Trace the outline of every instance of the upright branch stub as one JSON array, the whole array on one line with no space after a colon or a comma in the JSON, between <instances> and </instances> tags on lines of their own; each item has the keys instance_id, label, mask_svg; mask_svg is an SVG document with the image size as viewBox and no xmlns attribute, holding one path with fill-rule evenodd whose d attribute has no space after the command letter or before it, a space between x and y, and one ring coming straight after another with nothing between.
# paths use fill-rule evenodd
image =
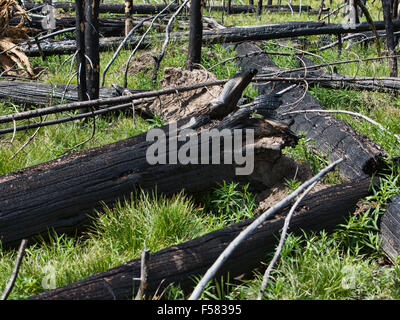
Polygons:
<instances>
[{"instance_id":1,"label":"upright branch stub","mask_svg":"<svg viewBox=\"0 0 400 320\"><path fill-rule=\"evenodd\" d=\"M249 69L237 74L231 79L226 83L220 95L209 103L209 116L212 118L220 118L225 116L234 110L245 89L250 83L258 71L255 69Z\"/></svg>"},{"instance_id":2,"label":"upright branch stub","mask_svg":"<svg viewBox=\"0 0 400 320\"><path fill-rule=\"evenodd\" d=\"M202 40L203 33L202 16L202 5L201 0L192 0L190 6L190 22L189 45L188 54L187 69L192 70L197 67L195 66L200 63L201 56Z\"/></svg>"}]
</instances>

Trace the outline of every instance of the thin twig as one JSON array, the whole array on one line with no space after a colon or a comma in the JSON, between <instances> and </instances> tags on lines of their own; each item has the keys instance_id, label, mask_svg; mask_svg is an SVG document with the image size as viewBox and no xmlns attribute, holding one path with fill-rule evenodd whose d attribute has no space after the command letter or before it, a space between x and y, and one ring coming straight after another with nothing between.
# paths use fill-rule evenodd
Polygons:
<instances>
[{"instance_id":1,"label":"thin twig","mask_svg":"<svg viewBox=\"0 0 400 320\"><path fill-rule=\"evenodd\" d=\"M146 17L133 27L130 31L125 37L122 41L105 68L103 72L102 77L101 86L104 86L105 81L105 77L108 70L113 63L115 61L121 50L125 45L128 39L132 36L136 29L137 29L142 26L144 22L149 20L153 17Z\"/></svg>"},{"instance_id":2,"label":"thin twig","mask_svg":"<svg viewBox=\"0 0 400 320\"><path fill-rule=\"evenodd\" d=\"M319 68L331 66L344 64L355 63L371 61L386 59L387 59L395 57L400 57L400 55L392 55L390 56L386 56L367 58L362 58L351 60L339 61L330 63L326 63L317 65L309 66L307 68L308 70L319 69ZM302 67L302 68L291 69L287 70L281 70L276 72L270 73L261 73L258 75L253 78L262 78L276 75L281 74L296 72L300 71L304 71L306 68Z\"/></svg>"},{"instance_id":3,"label":"thin twig","mask_svg":"<svg viewBox=\"0 0 400 320\"><path fill-rule=\"evenodd\" d=\"M25 251L28 241L27 239L23 239L21 242L18 253L15 265L10 279L0 299L1 300L7 300L7 299L13 288L17 277L19 272L19 271Z\"/></svg>"},{"instance_id":4,"label":"thin twig","mask_svg":"<svg viewBox=\"0 0 400 320\"><path fill-rule=\"evenodd\" d=\"M364 4L361 0L355 0L357 4L361 9L365 16L370 26L372 31L376 38L375 39L376 47L378 55L379 56L381 56L381 52L380 43L378 37L377 31L375 27L374 22L368 10Z\"/></svg>"},{"instance_id":5,"label":"thin twig","mask_svg":"<svg viewBox=\"0 0 400 320\"><path fill-rule=\"evenodd\" d=\"M196 300L200 298L203 290L208 283L215 275L229 257L240 244L246 238L259 226L267 219L274 215L278 211L287 205L304 190L331 170L338 164L342 162L345 158L340 158L321 171L315 176L305 182L297 189L287 197L276 204L266 211L255 220L233 240L221 254L211 267L207 271L206 273L198 284L189 298L189 300Z\"/></svg>"},{"instance_id":6,"label":"thin twig","mask_svg":"<svg viewBox=\"0 0 400 320\"><path fill-rule=\"evenodd\" d=\"M312 188L316 185L317 181L316 181L307 188L296 201L291 208L288 214L285 219L283 229L281 235L279 244L272 259L267 268L265 272L260 290L258 294L257 300L261 300L264 294L267 283L271 272L281 253L286 237L290 222L294 212L300 203L306 195L310 192Z\"/></svg>"},{"instance_id":7,"label":"thin twig","mask_svg":"<svg viewBox=\"0 0 400 320\"><path fill-rule=\"evenodd\" d=\"M323 17L318 20L318 22L322 21L334 14L338 12L341 9L347 5L345 4L344 4L340 6Z\"/></svg>"},{"instance_id":8,"label":"thin twig","mask_svg":"<svg viewBox=\"0 0 400 320\"><path fill-rule=\"evenodd\" d=\"M70 148L63 152L60 156L62 156L66 154L80 146L88 142L94 138L96 131L96 117L93 115L93 127L91 136L84 141L79 143L76 145ZM93 113L93 109L91 113L93 114Z\"/></svg>"},{"instance_id":9,"label":"thin twig","mask_svg":"<svg viewBox=\"0 0 400 320\"><path fill-rule=\"evenodd\" d=\"M171 16L166 27L166 37L161 50L160 54L154 57L155 61L155 63L152 80L155 81L157 77L158 70L160 66L160 64L165 54L170 38L170 29L173 22L177 16L181 11L187 4L190 0L185 0L172 16Z\"/></svg>"}]
</instances>

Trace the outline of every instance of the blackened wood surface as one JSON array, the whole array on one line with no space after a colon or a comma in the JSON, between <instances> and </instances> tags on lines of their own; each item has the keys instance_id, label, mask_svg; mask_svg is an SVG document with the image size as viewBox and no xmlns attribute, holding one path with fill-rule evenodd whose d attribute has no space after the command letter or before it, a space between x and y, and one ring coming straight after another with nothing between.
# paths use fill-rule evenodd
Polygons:
<instances>
[{"instance_id":1,"label":"blackened wood surface","mask_svg":"<svg viewBox=\"0 0 400 320\"><path fill-rule=\"evenodd\" d=\"M322 22L287 22L289 23L274 24L262 26L240 27L225 28L213 31L204 30L202 38L203 43L211 44L222 43L234 43L246 41L254 41L287 38L325 34L332 34L355 33L371 31L371 26L367 23L356 24L355 28L349 29L340 24L326 24ZM44 55L61 54L69 54L75 52L76 48L75 43L67 40L61 41L47 41L40 44L42 50ZM104 38L100 39L100 45L99 49L102 51L115 49L124 38ZM31 56L41 56L39 48L35 45L30 46L22 44L22 48L26 55ZM189 33L182 32L171 34L171 39L180 39L184 40L189 37ZM376 30L384 30L385 26L383 21L379 21L374 23ZM393 21L393 30L396 31L400 29L400 20L398 19ZM138 42L138 37L133 37L126 42L132 46ZM153 40L143 41L142 48L149 45ZM164 33L159 37L164 38Z\"/></svg>"},{"instance_id":2,"label":"blackened wood surface","mask_svg":"<svg viewBox=\"0 0 400 320\"><path fill-rule=\"evenodd\" d=\"M20 81L0 81L0 100L30 106L36 106L53 105L64 102L66 103L80 101L78 97L77 85L69 85L67 89L65 84L52 84L36 82ZM114 88L108 87L101 87L99 93L99 98L106 98L115 97L120 95ZM132 93L140 92L143 90L138 90L128 89Z\"/></svg>"},{"instance_id":3,"label":"blackened wood surface","mask_svg":"<svg viewBox=\"0 0 400 320\"><path fill-rule=\"evenodd\" d=\"M98 20L99 10L99 1L95 0L85 0L85 51L86 57L85 61L86 73L86 83L88 98L89 100L93 100L98 99L99 95L99 79L100 65L99 42L99 24Z\"/></svg>"},{"instance_id":4,"label":"blackened wood surface","mask_svg":"<svg viewBox=\"0 0 400 320\"><path fill-rule=\"evenodd\" d=\"M151 14L158 13L163 10L167 6L164 4L133 4L131 12L133 14ZM99 9L101 13L114 13L121 14L125 13L125 9L124 4L120 3L101 3ZM300 10L300 6L296 5L291 5L291 7L287 5L268 5L263 7L263 10L272 12L275 11L291 12L291 9L292 8L293 11L297 12ZM255 6L241 5L231 5L231 13L238 13L255 12ZM66 10L75 10L75 4L71 2L59 2L52 5L56 8ZM28 9L32 9L41 5L36 4L32 4L26 3L25 7ZM177 5L172 5L168 10L168 12L173 12L177 10L179 6ZM302 11L312 11L311 7L306 5L302 5L301 8ZM224 7L220 6L211 6L211 9L211 10L222 11ZM208 5L206 9L210 8Z\"/></svg>"},{"instance_id":5,"label":"blackened wood surface","mask_svg":"<svg viewBox=\"0 0 400 320\"><path fill-rule=\"evenodd\" d=\"M385 213L381 216L379 225L380 231L380 236L382 248L386 254L392 261L396 261L396 257L400 257L400 195L396 195L398 196L393 197L392 202L388 205Z\"/></svg>"},{"instance_id":6,"label":"blackened wood surface","mask_svg":"<svg viewBox=\"0 0 400 320\"><path fill-rule=\"evenodd\" d=\"M199 277L205 273L231 241L254 220L250 219L216 231L190 241L164 249L150 255L147 295L151 297L158 288L161 293L163 288L172 283L187 291L191 291L195 287L194 277ZM370 178L341 185L333 186L308 196L300 204L300 210L292 218L290 226L290 232L296 234L302 234L302 230L307 232L323 230L332 230L339 224L344 222L349 212L353 212L359 199L369 195ZM123 299L132 299L134 291L132 278L140 278L140 259L135 259L112 269L93 275L87 278L69 285L45 292L30 298L43 300L52 299ZM285 208L274 218L265 222L239 246L222 267L216 277L229 274L230 279L253 271L255 267L260 266L260 262L265 261L267 253L273 251L278 242L278 238L284 223L284 217L290 208Z\"/></svg>"},{"instance_id":7,"label":"blackened wood surface","mask_svg":"<svg viewBox=\"0 0 400 320\"><path fill-rule=\"evenodd\" d=\"M76 56L76 65L78 88L78 101L84 101L88 99L86 94L87 90L86 83L86 72L85 43L85 21L84 6L85 0L76 0L76 16L75 23L76 29L75 34L76 34L75 38L77 51Z\"/></svg>"},{"instance_id":8,"label":"blackened wood surface","mask_svg":"<svg viewBox=\"0 0 400 320\"><path fill-rule=\"evenodd\" d=\"M189 40L188 57L187 66L190 71L194 68L198 68L198 64L200 64L202 44L203 25L202 24L202 9L201 0L192 0L190 8L190 27Z\"/></svg>"}]
</instances>

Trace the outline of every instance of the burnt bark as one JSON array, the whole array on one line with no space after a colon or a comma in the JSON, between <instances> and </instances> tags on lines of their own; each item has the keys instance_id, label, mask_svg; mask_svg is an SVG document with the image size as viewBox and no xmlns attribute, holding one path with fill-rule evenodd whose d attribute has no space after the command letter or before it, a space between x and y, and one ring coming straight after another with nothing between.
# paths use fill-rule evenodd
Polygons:
<instances>
[{"instance_id":1,"label":"burnt bark","mask_svg":"<svg viewBox=\"0 0 400 320\"><path fill-rule=\"evenodd\" d=\"M132 8L133 5L132 0L125 0L125 36L127 36L132 29L133 27L133 22L131 14Z\"/></svg>"},{"instance_id":2,"label":"burnt bark","mask_svg":"<svg viewBox=\"0 0 400 320\"><path fill-rule=\"evenodd\" d=\"M87 90L86 85L86 69L85 46L85 21L84 6L85 0L76 0L76 46L77 50L76 59L77 76L78 88L78 97L79 101L84 101L89 99L86 94Z\"/></svg>"},{"instance_id":3,"label":"burnt bark","mask_svg":"<svg viewBox=\"0 0 400 320\"><path fill-rule=\"evenodd\" d=\"M158 13L163 10L167 6L164 4L133 4L131 14L154 14ZM120 3L101 3L99 9L99 13L106 13L125 14L125 8L124 4ZM249 5L231 5L231 13L233 14L238 13L255 12L256 8L249 1ZM267 4L269 5L263 7L263 10L270 11L291 12L290 6L286 5L271 5ZM71 2L57 2L52 5L56 8L62 9L66 11L71 10L75 10L75 4ZM225 9L221 6L210 6L206 7L212 9L210 10L221 11ZM30 10L36 7L41 7L37 4L32 4L26 3L25 7ZM168 10L168 12L173 12L177 10L180 5L172 5ZM306 5L302 5L302 11L312 11L311 7ZM300 5L292 5L292 9L295 11L299 11Z\"/></svg>"},{"instance_id":4,"label":"burnt bark","mask_svg":"<svg viewBox=\"0 0 400 320\"><path fill-rule=\"evenodd\" d=\"M68 103L80 101L82 100L78 96L78 87L75 85L69 85L68 88L63 84L52 84L35 82L19 81L0 81L0 100L28 106L39 106L52 105L64 102ZM99 98L117 97L119 94L114 88L108 87L102 87L99 91ZM144 90L138 90L130 89L129 93L136 93Z\"/></svg>"},{"instance_id":5,"label":"burnt bark","mask_svg":"<svg viewBox=\"0 0 400 320\"><path fill-rule=\"evenodd\" d=\"M231 241L245 228L253 222L253 218L207 234L199 238L161 250L150 255L150 262L148 266L148 285L146 290L148 297L154 295L157 289L161 290L170 284L178 285L188 293L195 286L194 277L198 277L205 273ZM307 196L301 203L302 209L293 216L290 226L291 234L303 234L303 232L317 232L321 230L331 231L339 224L345 222L349 212L353 212L359 200L369 194L370 178L330 187ZM35 300L70 299L84 300L89 299L101 300L106 299L132 299L135 289L134 285L131 279L140 277L140 258L114 268L94 275L75 283L39 294L30 298ZM230 279L252 272L257 267L261 267L261 262L265 261L266 253L273 251L278 242L279 234L283 226L285 217L290 208L286 208L270 220L268 220L240 245L222 267L216 277L225 276L229 273ZM110 287L108 291L104 284L105 280Z\"/></svg>"},{"instance_id":6,"label":"burnt bark","mask_svg":"<svg viewBox=\"0 0 400 320\"><path fill-rule=\"evenodd\" d=\"M227 28L216 31L205 30L202 34L202 42L207 44L226 43L234 43L246 41L256 41L316 35L325 34L333 34L356 33L371 31L371 27L367 21L356 25L354 29L348 29L340 24L327 24L320 22L291 22L281 24L243 28L237 27ZM75 52L76 48L74 41L65 40L63 41L47 41L41 44L41 48L44 55L61 54L66 54ZM103 51L112 49L120 44L123 38L101 38L99 50ZM22 48L26 55L31 56L40 56L40 51L37 45L28 46L22 44ZM184 39L189 36L188 33L172 33L170 39ZM384 30L385 26L383 21L374 22L376 30ZM393 21L393 30L400 30L400 19ZM134 38L128 39L127 44L134 45L138 42L138 38ZM152 43L150 40L142 41L142 49ZM164 35L160 36L161 39Z\"/></svg>"},{"instance_id":7,"label":"burnt bark","mask_svg":"<svg viewBox=\"0 0 400 320\"><path fill-rule=\"evenodd\" d=\"M260 17L262 12L263 3L262 0L258 0L257 7L257 17Z\"/></svg>"},{"instance_id":8,"label":"burnt bark","mask_svg":"<svg viewBox=\"0 0 400 320\"><path fill-rule=\"evenodd\" d=\"M100 79L99 75L100 69L99 40L99 24L98 20L99 10L99 1L93 0L86 0L85 11L85 51L86 57L85 61L86 75L86 81L87 93L89 100L98 99L99 95L99 85Z\"/></svg>"},{"instance_id":9,"label":"burnt bark","mask_svg":"<svg viewBox=\"0 0 400 320\"><path fill-rule=\"evenodd\" d=\"M388 206L384 214L380 218L379 223L380 233L380 237L382 248L385 253L391 261L395 262L400 255L400 196L396 195Z\"/></svg>"},{"instance_id":10,"label":"burnt bark","mask_svg":"<svg viewBox=\"0 0 400 320\"><path fill-rule=\"evenodd\" d=\"M187 67L190 71L191 69L198 68L197 64L200 64L201 60L202 38L203 34L202 15L202 6L200 0L192 0L190 8L190 24L189 43L188 56Z\"/></svg>"}]
</instances>

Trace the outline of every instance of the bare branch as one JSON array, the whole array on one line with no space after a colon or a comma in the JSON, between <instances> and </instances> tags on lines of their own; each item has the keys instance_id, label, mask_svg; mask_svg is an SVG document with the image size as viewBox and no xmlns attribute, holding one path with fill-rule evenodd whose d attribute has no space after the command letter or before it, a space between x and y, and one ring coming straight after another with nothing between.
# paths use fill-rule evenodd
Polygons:
<instances>
[{"instance_id":1,"label":"bare branch","mask_svg":"<svg viewBox=\"0 0 400 320\"><path fill-rule=\"evenodd\" d=\"M28 241L29 240L23 239L21 242L18 253L15 265L10 279L0 299L1 300L7 300L7 299L13 288L19 271Z\"/></svg>"},{"instance_id":2,"label":"bare branch","mask_svg":"<svg viewBox=\"0 0 400 320\"><path fill-rule=\"evenodd\" d=\"M189 298L189 300L195 300L199 299L204 288L208 283L216 274L223 264L241 243L246 238L260 225L267 219L273 216L280 209L287 205L305 189L323 176L344 160L344 158L340 158L318 173L317 175L305 182L297 189L287 197L273 206L261 215L250 225L237 236L228 246L209 269L198 284Z\"/></svg>"},{"instance_id":3,"label":"bare branch","mask_svg":"<svg viewBox=\"0 0 400 320\"><path fill-rule=\"evenodd\" d=\"M268 266L267 270L265 272L260 290L257 299L261 300L264 294L267 283L271 272L281 253L286 237L289 226L290 221L293 214L299 204L303 199L312 189L316 185L317 181L316 181L305 190L302 194L296 201L291 208L284 222L284 226L281 235L280 241L278 246L273 257L273 258Z\"/></svg>"}]
</instances>

